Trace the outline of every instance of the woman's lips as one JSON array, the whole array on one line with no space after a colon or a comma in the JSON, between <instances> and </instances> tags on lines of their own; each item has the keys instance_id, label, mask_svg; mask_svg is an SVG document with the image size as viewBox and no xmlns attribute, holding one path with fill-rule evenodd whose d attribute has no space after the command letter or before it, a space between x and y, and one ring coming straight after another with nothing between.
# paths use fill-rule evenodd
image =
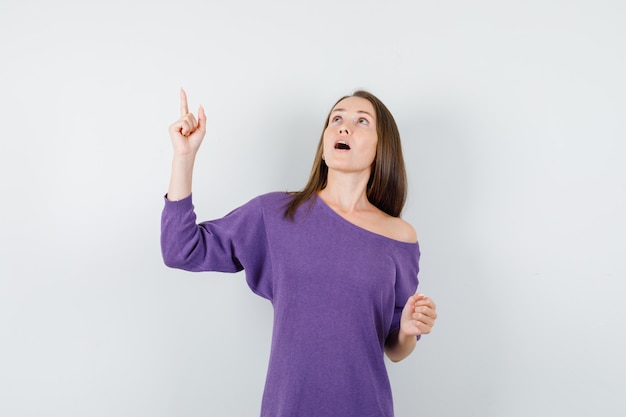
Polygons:
<instances>
[{"instance_id":1,"label":"woman's lips","mask_svg":"<svg viewBox=\"0 0 626 417\"><path fill-rule=\"evenodd\" d=\"M336 142L334 147L335 149L344 150L350 150L350 146L348 145L346 141L340 140Z\"/></svg>"}]
</instances>

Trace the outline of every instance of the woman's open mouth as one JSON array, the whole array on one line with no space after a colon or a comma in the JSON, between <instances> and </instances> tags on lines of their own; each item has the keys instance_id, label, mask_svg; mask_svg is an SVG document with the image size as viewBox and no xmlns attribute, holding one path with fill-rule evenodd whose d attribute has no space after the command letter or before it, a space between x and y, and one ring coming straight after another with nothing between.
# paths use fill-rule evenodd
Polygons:
<instances>
[{"instance_id":1,"label":"woman's open mouth","mask_svg":"<svg viewBox=\"0 0 626 417\"><path fill-rule=\"evenodd\" d=\"M350 146L344 141L341 140L335 143L335 149L346 150L350 150Z\"/></svg>"}]
</instances>

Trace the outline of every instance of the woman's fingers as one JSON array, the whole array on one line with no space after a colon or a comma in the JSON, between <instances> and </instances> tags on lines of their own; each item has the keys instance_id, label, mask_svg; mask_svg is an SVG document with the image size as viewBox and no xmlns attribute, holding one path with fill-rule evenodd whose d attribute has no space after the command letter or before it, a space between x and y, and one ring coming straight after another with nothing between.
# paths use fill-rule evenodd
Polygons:
<instances>
[{"instance_id":1,"label":"woman's fingers","mask_svg":"<svg viewBox=\"0 0 626 417\"><path fill-rule=\"evenodd\" d=\"M420 333L425 334L430 333L437 317L436 306L433 300L421 294L416 294L411 316L413 323L420 331Z\"/></svg>"},{"instance_id":2,"label":"woman's fingers","mask_svg":"<svg viewBox=\"0 0 626 417\"><path fill-rule=\"evenodd\" d=\"M185 116L189 113L188 108L187 98L185 90L182 87L180 90L180 101L181 101L180 105L181 117Z\"/></svg>"},{"instance_id":3,"label":"woman's fingers","mask_svg":"<svg viewBox=\"0 0 626 417\"><path fill-rule=\"evenodd\" d=\"M206 132L206 114L202 106L199 107L197 117L188 111L188 104L186 92L181 87L180 92L180 107L181 115L179 119L170 126L169 130L175 154L180 155L186 155L195 154L199 148Z\"/></svg>"},{"instance_id":4,"label":"woman's fingers","mask_svg":"<svg viewBox=\"0 0 626 417\"><path fill-rule=\"evenodd\" d=\"M198 128L201 132L205 132L206 130L206 115L203 107L201 105L198 110Z\"/></svg>"},{"instance_id":5,"label":"woman's fingers","mask_svg":"<svg viewBox=\"0 0 626 417\"><path fill-rule=\"evenodd\" d=\"M188 136L194 132L198 126L198 124L193 114L189 113L181 119L181 129L180 133L184 136Z\"/></svg>"},{"instance_id":6,"label":"woman's fingers","mask_svg":"<svg viewBox=\"0 0 626 417\"><path fill-rule=\"evenodd\" d=\"M426 307L432 309L434 312L436 309L436 305L432 299L427 297L422 294L418 294L415 303L415 308L422 307Z\"/></svg>"},{"instance_id":7,"label":"woman's fingers","mask_svg":"<svg viewBox=\"0 0 626 417\"><path fill-rule=\"evenodd\" d=\"M418 319L424 318L428 319L433 322L437 317L436 309L430 305L416 305L413 314L413 318Z\"/></svg>"},{"instance_id":8,"label":"woman's fingers","mask_svg":"<svg viewBox=\"0 0 626 417\"><path fill-rule=\"evenodd\" d=\"M180 126L179 132L184 136L188 136L191 134L197 129L204 133L206 129L206 115L202 106L199 107L198 114L198 121L195 117L188 109L188 102L185 90L181 87L180 92L180 103L181 119L179 120Z\"/></svg>"}]
</instances>

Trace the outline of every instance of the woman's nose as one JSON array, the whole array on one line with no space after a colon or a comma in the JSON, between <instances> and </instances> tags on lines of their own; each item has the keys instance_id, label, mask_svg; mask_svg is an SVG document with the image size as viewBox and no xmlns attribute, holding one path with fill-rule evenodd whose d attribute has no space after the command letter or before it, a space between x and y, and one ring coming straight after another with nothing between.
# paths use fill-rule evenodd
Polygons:
<instances>
[{"instance_id":1,"label":"woman's nose","mask_svg":"<svg viewBox=\"0 0 626 417\"><path fill-rule=\"evenodd\" d=\"M345 135L349 134L349 131L347 127L345 126L340 126L339 133L342 134L347 134Z\"/></svg>"}]
</instances>

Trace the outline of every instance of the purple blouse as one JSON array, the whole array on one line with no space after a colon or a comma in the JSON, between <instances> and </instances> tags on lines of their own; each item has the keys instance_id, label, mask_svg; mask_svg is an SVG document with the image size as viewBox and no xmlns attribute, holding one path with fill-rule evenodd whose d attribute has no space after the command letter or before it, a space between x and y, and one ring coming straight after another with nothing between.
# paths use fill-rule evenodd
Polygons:
<instances>
[{"instance_id":1,"label":"purple blouse","mask_svg":"<svg viewBox=\"0 0 626 417\"><path fill-rule=\"evenodd\" d=\"M257 294L271 301L274 309L274 319L271 351L260 416L372 417L393 416L393 401L384 359L384 343L390 333L399 329L401 311L408 297L416 292L420 245L395 240L367 231L343 219L319 198L313 198L298 209L294 221L284 217L284 209L290 198L289 194L276 192L259 196L220 219L197 224L191 196L177 202L166 201L162 216L161 247L166 265L191 271L245 272L248 285Z\"/></svg>"}]
</instances>

